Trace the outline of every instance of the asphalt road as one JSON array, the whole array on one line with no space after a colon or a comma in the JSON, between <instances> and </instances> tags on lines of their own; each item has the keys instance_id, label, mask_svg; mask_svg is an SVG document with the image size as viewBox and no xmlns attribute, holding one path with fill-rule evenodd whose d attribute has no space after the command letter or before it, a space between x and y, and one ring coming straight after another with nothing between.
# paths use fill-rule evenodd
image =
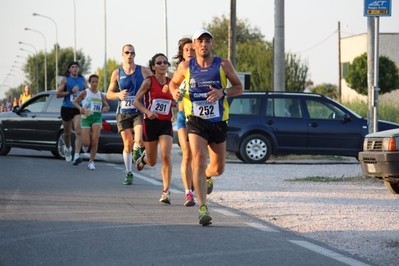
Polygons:
<instances>
[{"instance_id":1,"label":"asphalt road","mask_svg":"<svg viewBox=\"0 0 399 266\"><path fill-rule=\"evenodd\" d=\"M17 149L12 149L9 155L0 157L0 265L324 265L370 265L370 263L344 252L332 249L319 242L302 237L242 213L238 210L212 203L211 214L214 222L211 226L203 227L198 224L198 207L183 207L184 195L180 178L173 178L171 190L173 204L167 205L158 202L163 188L159 172L149 168L135 174L133 186L121 185L124 178L124 166L120 155L100 155L94 172L86 169L87 160L77 167L55 158L50 153ZM175 145L173 159L174 169L179 169L180 158Z\"/></svg>"}]
</instances>

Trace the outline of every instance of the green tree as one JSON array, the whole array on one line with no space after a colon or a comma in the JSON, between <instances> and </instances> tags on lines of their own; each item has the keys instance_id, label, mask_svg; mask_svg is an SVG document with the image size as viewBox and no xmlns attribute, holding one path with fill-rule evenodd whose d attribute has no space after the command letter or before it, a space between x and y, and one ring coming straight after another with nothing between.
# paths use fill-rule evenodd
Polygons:
<instances>
[{"instance_id":1,"label":"green tree","mask_svg":"<svg viewBox=\"0 0 399 266\"><path fill-rule=\"evenodd\" d=\"M337 100L338 98L338 96L337 85L327 83L323 83L319 85L318 85L311 89L309 90L313 93L317 93Z\"/></svg>"},{"instance_id":2,"label":"green tree","mask_svg":"<svg viewBox=\"0 0 399 266\"><path fill-rule=\"evenodd\" d=\"M308 69L307 65L301 62L300 58L295 54L286 54L285 63L285 84L286 88L285 89L286 91L295 92L303 92L306 88L306 81L307 77Z\"/></svg>"},{"instance_id":3,"label":"green tree","mask_svg":"<svg viewBox=\"0 0 399 266\"><path fill-rule=\"evenodd\" d=\"M367 53L363 53L363 54L357 57L353 60L352 64L349 65L348 72L345 78L348 86L353 89L360 94L364 95L368 95L367 69ZM379 80L380 94L388 93L395 89L399 88L399 73L398 68L392 60L387 57L383 55L379 57Z\"/></svg>"},{"instance_id":4,"label":"green tree","mask_svg":"<svg viewBox=\"0 0 399 266\"><path fill-rule=\"evenodd\" d=\"M44 51L40 51L37 55L34 56L30 55L24 64L23 69L26 74L29 84L34 88L33 93L37 94L35 93L45 90L45 79L44 60L45 56ZM47 68L47 90L55 90L56 79L55 56L55 48L53 50L46 54ZM67 69L69 63L74 61L73 50L72 48L58 48L58 75L63 76ZM91 59L88 55L87 58L81 50L77 50L76 53L77 60L80 66L80 75L86 75L91 65ZM37 67L39 88L36 88L36 58L37 60Z\"/></svg>"},{"instance_id":5,"label":"green tree","mask_svg":"<svg viewBox=\"0 0 399 266\"><path fill-rule=\"evenodd\" d=\"M264 40L264 36L258 27L251 27L247 20L237 19L236 28L237 37L236 42L236 72L251 72L251 84L250 89L253 91L271 91L273 88L272 79L273 81L273 48L272 43ZM305 87L308 68L296 55L286 54L286 91L303 91ZM224 15L220 17L214 17L211 23L204 25L214 36L214 43L213 54L227 59L228 51L228 37L229 19Z\"/></svg>"},{"instance_id":6,"label":"green tree","mask_svg":"<svg viewBox=\"0 0 399 266\"><path fill-rule=\"evenodd\" d=\"M237 19L236 28L237 35L236 44L236 72L251 72L251 90L256 91L266 91L272 89L272 47L271 43L264 40L264 36L256 26L252 28L246 20ZM227 58L228 52L228 37L229 19L224 16L220 17L214 17L211 23L204 26L214 35L214 43L213 54L223 58Z\"/></svg>"},{"instance_id":7,"label":"green tree","mask_svg":"<svg viewBox=\"0 0 399 266\"><path fill-rule=\"evenodd\" d=\"M98 89L101 91L105 92L108 88L111 76L113 71L118 68L122 66L122 64L113 59L108 59L107 62L107 83L104 87L104 67L100 68L96 68L98 69L94 72L99 76L99 84Z\"/></svg>"}]
</instances>

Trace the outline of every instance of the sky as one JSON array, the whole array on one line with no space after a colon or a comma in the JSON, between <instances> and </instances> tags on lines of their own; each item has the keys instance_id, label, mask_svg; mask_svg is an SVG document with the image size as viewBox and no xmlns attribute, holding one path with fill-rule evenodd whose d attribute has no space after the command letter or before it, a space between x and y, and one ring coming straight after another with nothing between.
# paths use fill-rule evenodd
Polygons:
<instances>
[{"instance_id":1,"label":"sky","mask_svg":"<svg viewBox=\"0 0 399 266\"><path fill-rule=\"evenodd\" d=\"M203 0L199 1L181 0L55 0L0 0L0 98L4 98L4 93L11 87L16 87L25 80L21 65L31 53L21 50L21 48L35 52L31 46L20 45L19 42L29 43L38 51L51 50L56 42L56 28L53 19L57 25L58 41L61 48L70 47L80 50L92 59L90 73L94 73L98 68L103 67L106 58L122 62L121 49L124 44L130 43L135 46L136 54L135 63L143 65L147 65L149 59L156 53L166 53L170 59L177 53L177 41L183 37L191 37L196 30L211 22L213 18L224 15L229 18L231 0ZM338 21L341 25L341 38L367 33L367 19L364 15L364 0L331 0L327 1L313 0L285 0L285 52L297 53L300 59L309 66L309 78L317 85L323 83L338 84ZM274 14L275 0L236 0L236 9L237 19L246 20L250 26L259 28L267 41L272 41L274 34ZM392 0L391 17L380 17L380 33L399 33L399 0ZM34 12L52 19L32 15ZM25 27L41 32L26 31ZM165 36L165 25L167 25L167 36ZM66 69L59 69L59 73L63 73ZM165 23L165 12L167 18Z\"/></svg>"}]
</instances>

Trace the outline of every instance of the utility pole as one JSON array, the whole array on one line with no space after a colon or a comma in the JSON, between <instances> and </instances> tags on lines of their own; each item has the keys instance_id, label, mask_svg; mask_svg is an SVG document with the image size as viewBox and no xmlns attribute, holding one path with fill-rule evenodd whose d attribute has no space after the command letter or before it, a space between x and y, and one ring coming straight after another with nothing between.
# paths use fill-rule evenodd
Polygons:
<instances>
[{"instance_id":1,"label":"utility pole","mask_svg":"<svg viewBox=\"0 0 399 266\"><path fill-rule=\"evenodd\" d=\"M338 100L341 102L342 99L341 98L342 91L341 82L342 77L341 74L341 34L340 21L338 21L338 88L337 86L338 94Z\"/></svg>"},{"instance_id":2,"label":"utility pole","mask_svg":"<svg viewBox=\"0 0 399 266\"><path fill-rule=\"evenodd\" d=\"M165 44L164 42L165 48L164 48L165 50L165 54L168 59L168 33L167 16L167 0L164 0L164 32Z\"/></svg>"},{"instance_id":3,"label":"utility pole","mask_svg":"<svg viewBox=\"0 0 399 266\"><path fill-rule=\"evenodd\" d=\"M232 64L235 69L236 65L236 0L231 0L230 15L230 20L229 29L228 36L229 34L228 49L228 59Z\"/></svg>"},{"instance_id":4,"label":"utility pole","mask_svg":"<svg viewBox=\"0 0 399 266\"><path fill-rule=\"evenodd\" d=\"M107 33L106 15L106 0L104 0L104 80L103 78L104 86L103 90L106 94L107 90L107 70Z\"/></svg>"},{"instance_id":5,"label":"utility pole","mask_svg":"<svg viewBox=\"0 0 399 266\"><path fill-rule=\"evenodd\" d=\"M284 0L275 0L275 29L273 47L273 91L285 91L285 38L284 9Z\"/></svg>"}]
</instances>

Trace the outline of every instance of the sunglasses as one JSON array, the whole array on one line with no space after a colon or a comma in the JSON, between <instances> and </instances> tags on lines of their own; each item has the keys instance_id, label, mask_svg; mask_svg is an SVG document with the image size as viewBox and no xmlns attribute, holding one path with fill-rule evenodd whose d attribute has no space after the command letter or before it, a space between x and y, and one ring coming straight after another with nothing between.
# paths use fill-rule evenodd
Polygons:
<instances>
[{"instance_id":1,"label":"sunglasses","mask_svg":"<svg viewBox=\"0 0 399 266\"><path fill-rule=\"evenodd\" d=\"M135 53L135 51L124 51L125 54L128 55L126 54L130 54L134 55Z\"/></svg>"},{"instance_id":2,"label":"sunglasses","mask_svg":"<svg viewBox=\"0 0 399 266\"><path fill-rule=\"evenodd\" d=\"M164 64L165 65L169 65L169 62L167 61L157 61L156 64L159 65Z\"/></svg>"}]
</instances>

